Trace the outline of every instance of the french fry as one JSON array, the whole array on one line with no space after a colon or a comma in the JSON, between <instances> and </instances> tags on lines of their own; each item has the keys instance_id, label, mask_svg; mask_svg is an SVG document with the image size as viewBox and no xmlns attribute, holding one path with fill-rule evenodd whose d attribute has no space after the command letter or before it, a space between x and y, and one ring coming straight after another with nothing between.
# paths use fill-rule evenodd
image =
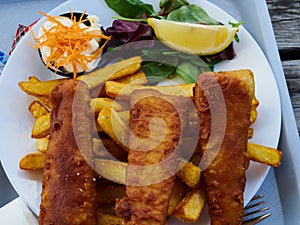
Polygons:
<instances>
[{"instance_id":1,"label":"french fry","mask_svg":"<svg viewBox=\"0 0 300 225\"><path fill-rule=\"evenodd\" d=\"M42 170L44 167L44 162L46 155L40 152L34 152L26 155L20 160L19 165L20 169L27 170Z\"/></svg>"},{"instance_id":2,"label":"french fry","mask_svg":"<svg viewBox=\"0 0 300 225\"><path fill-rule=\"evenodd\" d=\"M115 80L123 77L129 75L133 74L140 70L142 61L142 59L140 56L136 56L131 58L124 60L118 62L99 69L83 76L78 77L77 79L83 81L88 85L89 89L92 89L99 86L108 80Z\"/></svg>"},{"instance_id":3,"label":"french fry","mask_svg":"<svg viewBox=\"0 0 300 225\"><path fill-rule=\"evenodd\" d=\"M253 161L263 163L271 166L276 167L280 166L282 156L282 152L276 149L264 146L261 145L248 142L246 156L249 159Z\"/></svg>"},{"instance_id":4,"label":"french fry","mask_svg":"<svg viewBox=\"0 0 300 225\"><path fill-rule=\"evenodd\" d=\"M54 87L55 87L61 82L66 79L54 79L56 80L38 81L33 82L27 81L22 81L18 83L19 87L26 93L29 95L35 96L36 97L45 96L49 96Z\"/></svg>"},{"instance_id":5,"label":"french fry","mask_svg":"<svg viewBox=\"0 0 300 225\"><path fill-rule=\"evenodd\" d=\"M107 149L103 149L103 146L100 139L96 138L93 138L93 148L94 154L96 158L100 158L105 159L109 157L109 155L107 151L105 150Z\"/></svg>"},{"instance_id":6,"label":"french fry","mask_svg":"<svg viewBox=\"0 0 300 225\"><path fill-rule=\"evenodd\" d=\"M129 124L129 122L130 112L128 111L120 111L122 112L118 112L118 114L121 119L124 123L125 125Z\"/></svg>"},{"instance_id":7,"label":"french fry","mask_svg":"<svg viewBox=\"0 0 300 225\"><path fill-rule=\"evenodd\" d=\"M28 110L30 111L34 118L36 118L36 119L44 115L49 113L49 111L41 102L34 100L36 101L34 101L29 105Z\"/></svg>"},{"instance_id":8,"label":"french fry","mask_svg":"<svg viewBox=\"0 0 300 225\"><path fill-rule=\"evenodd\" d=\"M39 82L40 81L37 77L32 75L33 76L29 76L28 79L29 82Z\"/></svg>"},{"instance_id":9,"label":"french fry","mask_svg":"<svg viewBox=\"0 0 300 225\"><path fill-rule=\"evenodd\" d=\"M107 95L108 96L114 99L119 98L117 99L128 100L130 96L130 95L134 90L151 89L157 90L164 94L179 96L192 97L193 95L193 90L194 84L182 84L178 85L162 86L150 86L134 85L122 83L114 81L107 81L105 84L105 91Z\"/></svg>"},{"instance_id":10,"label":"french fry","mask_svg":"<svg viewBox=\"0 0 300 225\"><path fill-rule=\"evenodd\" d=\"M254 130L251 126L248 130L248 139L249 139L253 138L254 134Z\"/></svg>"},{"instance_id":11,"label":"french fry","mask_svg":"<svg viewBox=\"0 0 300 225\"><path fill-rule=\"evenodd\" d=\"M52 108L52 104L50 98L50 96L40 96L36 98L45 106L49 109L51 110Z\"/></svg>"},{"instance_id":12,"label":"french fry","mask_svg":"<svg viewBox=\"0 0 300 225\"><path fill-rule=\"evenodd\" d=\"M183 181L190 187L194 188L199 184L201 175L201 171L199 167L190 162L188 162L182 159L180 163L184 163L184 166L177 172L177 176Z\"/></svg>"},{"instance_id":13,"label":"french fry","mask_svg":"<svg viewBox=\"0 0 300 225\"><path fill-rule=\"evenodd\" d=\"M99 124L97 123L95 123L95 135L96 133L99 134L103 133L103 131Z\"/></svg>"},{"instance_id":14,"label":"french fry","mask_svg":"<svg viewBox=\"0 0 300 225\"><path fill-rule=\"evenodd\" d=\"M43 137L45 138L37 139L36 140L36 147L37 151L44 153L46 153L46 152L48 145L49 141L49 137Z\"/></svg>"},{"instance_id":15,"label":"french fry","mask_svg":"<svg viewBox=\"0 0 300 225\"><path fill-rule=\"evenodd\" d=\"M123 109L121 105L116 102L112 99L108 98L92 98L90 104L93 112L98 113L105 107L109 107L115 110L116 111L122 111Z\"/></svg>"},{"instance_id":16,"label":"french fry","mask_svg":"<svg viewBox=\"0 0 300 225\"><path fill-rule=\"evenodd\" d=\"M136 85L143 85L147 84L148 81L146 76L144 72L143 71L139 71L135 73L134 74L123 77L115 80L117 82L129 84Z\"/></svg>"},{"instance_id":17,"label":"french fry","mask_svg":"<svg viewBox=\"0 0 300 225\"><path fill-rule=\"evenodd\" d=\"M126 182L126 171L127 163L125 163L117 161L101 159L95 159L95 164L96 172L104 178L115 182L121 184L125 184Z\"/></svg>"},{"instance_id":18,"label":"french fry","mask_svg":"<svg viewBox=\"0 0 300 225\"><path fill-rule=\"evenodd\" d=\"M35 122L32 128L31 137L34 138L38 139L46 137L50 132L50 113L44 115L39 117Z\"/></svg>"},{"instance_id":19,"label":"french fry","mask_svg":"<svg viewBox=\"0 0 300 225\"><path fill-rule=\"evenodd\" d=\"M253 124L256 120L258 114L257 112L257 108L259 105L259 103L258 99L254 96L254 98L252 100L251 110L250 117L251 124Z\"/></svg>"},{"instance_id":20,"label":"french fry","mask_svg":"<svg viewBox=\"0 0 300 225\"><path fill-rule=\"evenodd\" d=\"M180 179L176 179L172 192L171 197L169 203L168 212L168 216L171 216L173 212L179 203L184 197L187 193L188 189L188 186L181 181Z\"/></svg>"},{"instance_id":21,"label":"french fry","mask_svg":"<svg viewBox=\"0 0 300 225\"><path fill-rule=\"evenodd\" d=\"M196 222L199 218L204 207L205 203L205 197L204 190L201 186L201 188L196 188L191 190L179 203L173 212L173 216L180 220L188 223L192 223Z\"/></svg>"},{"instance_id":22,"label":"french fry","mask_svg":"<svg viewBox=\"0 0 300 225\"><path fill-rule=\"evenodd\" d=\"M111 215L103 213L98 213L97 216L97 225L123 225L125 224L125 220L122 218L120 218L114 215Z\"/></svg>"},{"instance_id":23,"label":"french fry","mask_svg":"<svg viewBox=\"0 0 300 225\"><path fill-rule=\"evenodd\" d=\"M104 107L99 114L97 120L98 123L104 132L108 134L109 137L113 139L116 143L124 148L124 150L128 151L128 128L121 119L116 111L108 107Z\"/></svg>"}]
</instances>

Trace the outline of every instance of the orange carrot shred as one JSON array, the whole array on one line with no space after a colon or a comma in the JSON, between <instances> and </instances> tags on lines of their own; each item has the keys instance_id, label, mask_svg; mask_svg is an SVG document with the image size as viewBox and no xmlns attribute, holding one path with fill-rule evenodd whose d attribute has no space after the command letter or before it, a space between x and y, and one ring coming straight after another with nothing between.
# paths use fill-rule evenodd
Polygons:
<instances>
[{"instance_id":1,"label":"orange carrot shred","mask_svg":"<svg viewBox=\"0 0 300 225\"><path fill-rule=\"evenodd\" d=\"M94 60L102 53L103 49L110 39L111 38L105 35L100 31L95 30L89 31L88 28L84 28L80 27L80 24L89 20L83 18L85 12L81 15L78 21L76 21L76 17L70 9L71 14L72 26L67 26L60 22L59 19L62 16L52 16L41 12L39 13L48 18L46 19L56 25L47 30L42 26L43 34L39 37L35 36L31 29L31 33L34 39L35 43L34 48L38 49L42 47L46 46L50 48L50 54L48 58L44 60L46 67L53 68L56 74L60 66L71 64L74 72L73 77L76 80L77 72L77 65L81 66L85 70L89 69L88 68L87 64ZM90 46L88 42L96 38L105 40L104 44L100 46L97 50L89 55L85 55L84 53Z\"/></svg>"}]
</instances>

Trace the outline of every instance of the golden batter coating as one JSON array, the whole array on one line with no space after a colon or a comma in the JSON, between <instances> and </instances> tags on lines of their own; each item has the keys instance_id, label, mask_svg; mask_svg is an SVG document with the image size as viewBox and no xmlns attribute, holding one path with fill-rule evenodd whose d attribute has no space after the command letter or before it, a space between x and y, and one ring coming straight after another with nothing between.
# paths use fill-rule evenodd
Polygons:
<instances>
[{"instance_id":1,"label":"golden batter coating","mask_svg":"<svg viewBox=\"0 0 300 225\"><path fill-rule=\"evenodd\" d=\"M126 225L150 225L164 225L166 221L168 206L175 179L176 159L170 161L167 167L158 165L158 163L167 159L179 145L183 121L186 116L186 98L182 97L169 96L163 95L157 91L149 90L144 90L140 91L134 91L131 95L130 126L130 135L129 144L130 150L128 156L128 160L129 166L139 166L139 171L127 169L127 180L131 185L126 186L126 197L117 201L116 208L117 215L126 219ZM145 171L140 167L155 165L155 169ZM158 178L158 182L152 183L154 178ZM149 184L143 183L149 181Z\"/></svg>"},{"instance_id":2,"label":"golden batter coating","mask_svg":"<svg viewBox=\"0 0 300 225\"><path fill-rule=\"evenodd\" d=\"M194 90L195 104L199 115L200 131L199 140L202 150L203 160L211 160L203 172L206 189L207 202L212 225L235 225L242 224L244 202L243 195L246 180L245 171L246 166L245 162L245 153L247 148L248 130L250 123L250 116L251 104L254 94L254 84L252 71L246 70L240 70L238 71L233 71L214 73L207 73L200 75ZM221 127L225 118L224 133L220 130L213 134L218 135L221 141L219 150L216 156L209 154L211 144L209 139L212 132L212 119ZM208 80L213 76L221 88L221 92L224 97L225 103L225 114L217 116L219 118L212 118L213 113L210 104L213 104L221 99L216 92L215 83ZM213 145L218 146L214 141Z\"/></svg>"},{"instance_id":3,"label":"golden batter coating","mask_svg":"<svg viewBox=\"0 0 300 225\"><path fill-rule=\"evenodd\" d=\"M92 127L91 123L92 115L89 104L90 100L88 89L86 85L82 82L71 80L62 81L51 93L51 100L53 105L53 109L51 113L51 122L50 139L46 155L45 165L43 173L43 179L40 210L40 214L38 220L40 225L96 225L96 195L94 171L91 165L93 161L92 140ZM75 124L80 123L80 128ZM75 130L76 136L74 135Z\"/></svg>"}]
</instances>

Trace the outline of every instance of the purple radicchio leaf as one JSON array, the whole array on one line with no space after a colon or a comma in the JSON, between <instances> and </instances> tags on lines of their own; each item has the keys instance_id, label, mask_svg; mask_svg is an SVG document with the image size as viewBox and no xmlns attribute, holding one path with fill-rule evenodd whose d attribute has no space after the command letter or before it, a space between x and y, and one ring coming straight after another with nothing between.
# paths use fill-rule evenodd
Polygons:
<instances>
[{"instance_id":1,"label":"purple radicchio leaf","mask_svg":"<svg viewBox=\"0 0 300 225\"><path fill-rule=\"evenodd\" d=\"M115 20L112 25L113 26L106 29L106 33L108 36L112 36L111 44L110 47L116 47L120 45L138 41L145 40L153 40L154 34L152 27L145 23L129 21L119 20Z\"/></svg>"},{"instance_id":2,"label":"purple radicchio leaf","mask_svg":"<svg viewBox=\"0 0 300 225\"><path fill-rule=\"evenodd\" d=\"M214 70L214 66L220 62L224 60L229 60L233 59L236 55L233 45L233 41L229 46L222 51L218 53L212 55L206 56L201 56L202 59L207 65L211 70Z\"/></svg>"},{"instance_id":3,"label":"purple radicchio leaf","mask_svg":"<svg viewBox=\"0 0 300 225\"><path fill-rule=\"evenodd\" d=\"M236 55L233 45L233 42L231 42L231 44L226 48L222 51L213 55L212 55L209 57L213 60L219 60L217 59L224 60L229 60L233 59Z\"/></svg>"}]
</instances>

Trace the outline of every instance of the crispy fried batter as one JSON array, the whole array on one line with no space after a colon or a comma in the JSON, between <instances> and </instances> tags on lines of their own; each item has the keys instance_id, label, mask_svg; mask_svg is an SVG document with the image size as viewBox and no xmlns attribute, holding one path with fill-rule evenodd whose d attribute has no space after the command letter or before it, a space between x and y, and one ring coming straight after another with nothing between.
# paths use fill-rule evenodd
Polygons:
<instances>
[{"instance_id":1,"label":"crispy fried batter","mask_svg":"<svg viewBox=\"0 0 300 225\"><path fill-rule=\"evenodd\" d=\"M87 86L82 82L71 80L67 80L58 85L51 93L51 98L53 105L53 109L51 113L51 120L50 139L46 155L45 165L43 175L43 181L39 220L40 225L96 225L96 193L94 177L94 172L89 163L92 163L93 154L92 149L92 139L91 135L92 131L91 121L92 115L89 104L90 100ZM76 123L80 123L80 129L72 129L77 128Z\"/></svg>"},{"instance_id":2,"label":"crispy fried batter","mask_svg":"<svg viewBox=\"0 0 300 225\"><path fill-rule=\"evenodd\" d=\"M228 224L233 225L242 224L242 218L244 213L243 209L244 205L243 194L246 180L245 171L245 154L247 147L247 141L248 129L250 125L250 115L251 103L254 93L254 84L252 72L248 70L242 70L238 71L233 71L201 74L195 87L195 102L197 110L199 114L200 128L200 137L199 141L201 145L203 155L208 149L209 136L212 132L211 127L212 117L211 108L208 103L207 96L211 96L214 102L221 96L214 96L213 89L214 84L206 80L209 76L213 75L219 83L224 97L226 108L226 127L224 139L217 155L209 166L203 171L206 188L207 201L212 225L224 225ZM218 118L215 118L218 124L221 120L222 115Z\"/></svg>"},{"instance_id":3,"label":"crispy fried batter","mask_svg":"<svg viewBox=\"0 0 300 225\"><path fill-rule=\"evenodd\" d=\"M127 181L131 183L136 182L137 186L126 186L126 197L118 200L116 206L117 215L121 217L125 217L127 225L150 225L164 225L167 217L169 202L175 179L174 171L175 163L170 163L166 172L164 166L158 166L158 163L163 161L168 158L179 144L182 126L181 120L185 115L186 98L163 95L157 91L147 89L142 91L134 91L131 96L130 125L131 135L130 133L128 162L130 166L139 166L139 171L131 171L127 167ZM163 174L168 176L162 178L156 183L151 183L151 178L158 177ZM156 169L144 171L142 167L150 165L157 165ZM149 181L150 185L144 185L140 183L142 181Z\"/></svg>"}]
</instances>

